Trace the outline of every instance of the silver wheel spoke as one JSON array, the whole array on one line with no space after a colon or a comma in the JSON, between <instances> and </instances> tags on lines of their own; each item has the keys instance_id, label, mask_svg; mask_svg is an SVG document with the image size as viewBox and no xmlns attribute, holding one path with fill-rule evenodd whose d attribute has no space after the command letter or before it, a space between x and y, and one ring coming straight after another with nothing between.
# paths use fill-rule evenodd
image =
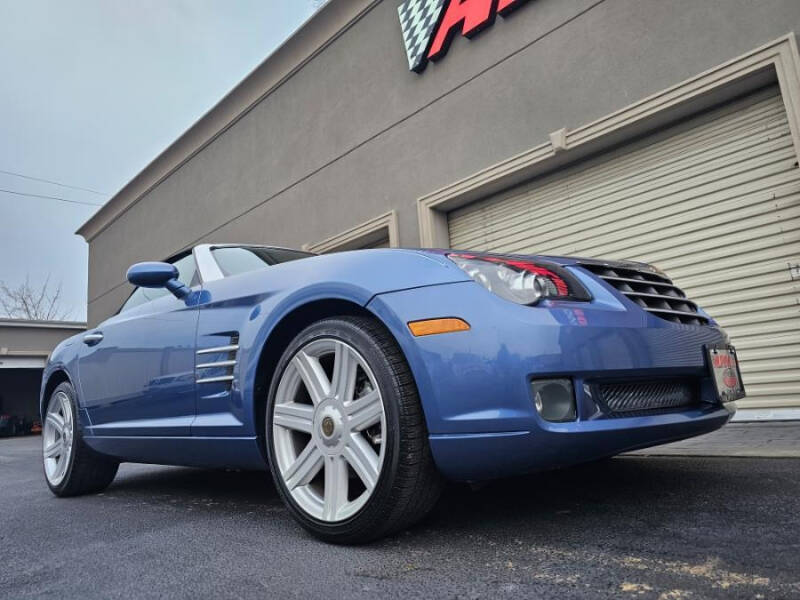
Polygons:
<instances>
[{"instance_id":1,"label":"silver wheel spoke","mask_svg":"<svg viewBox=\"0 0 800 600\"><path fill-rule=\"evenodd\" d=\"M312 433L314 408L311 406L294 402L285 404L276 404L274 410L273 423L292 430L308 433Z\"/></svg>"},{"instance_id":2,"label":"silver wheel spoke","mask_svg":"<svg viewBox=\"0 0 800 600\"><path fill-rule=\"evenodd\" d=\"M331 387L327 376L318 359L301 350L295 356L292 361L294 365L301 377L311 399L314 404L317 405L330 395Z\"/></svg>"},{"instance_id":3,"label":"silver wheel spoke","mask_svg":"<svg viewBox=\"0 0 800 600\"><path fill-rule=\"evenodd\" d=\"M380 422L381 417L383 413L383 408L379 392L374 390L355 400L350 404L346 406L347 413L349 417L349 425L352 430L357 431L362 431Z\"/></svg>"},{"instance_id":4,"label":"silver wheel spoke","mask_svg":"<svg viewBox=\"0 0 800 600\"><path fill-rule=\"evenodd\" d=\"M64 453L64 449L63 442L60 438L59 440L53 442L47 446L44 450L44 454L45 458L54 458Z\"/></svg>"},{"instance_id":5,"label":"silver wheel spoke","mask_svg":"<svg viewBox=\"0 0 800 600\"><path fill-rule=\"evenodd\" d=\"M378 455L360 433L352 433L344 451L344 455L347 461L362 481L367 490L371 491L377 483L380 466L379 456Z\"/></svg>"},{"instance_id":6,"label":"silver wheel spoke","mask_svg":"<svg viewBox=\"0 0 800 600\"><path fill-rule=\"evenodd\" d=\"M353 398L355 387L356 375L358 364L357 359L348 346L342 343L337 343L335 348L334 365L331 387L333 395L342 402L348 402Z\"/></svg>"},{"instance_id":7,"label":"silver wheel spoke","mask_svg":"<svg viewBox=\"0 0 800 600\"><path fill-rule=\"evenodd\" d=\"M335 521L339 510L343 505L347 503L349 482L348 481L348 473L347 462L340 456L330 456L325 459L324 501L323 520Z\"/></svg>"},{"instance_id":8,"label":"silver wheel spoke","mask_svg":"<svg viewBox=\"0 0 800 600\"><path fill-rule=\"evenodd\" d=\"M299 486L306 485L316 476L323 464L323 456L312 439L307 445L287 471L283 474L287 487L291 490Z\"/></svg>"},{"instance_id":9,"label":"silver wheel spoke","mask_svg":"<svg viewBox=\"0 0 800 600\"><path fill-rule=\"evenodd\" d=\"M50 423L56 432L60 433L63 431L65 423L62 417L55 413L48 413L46 417L46 421Z\"/></svg>"}]
</instances>

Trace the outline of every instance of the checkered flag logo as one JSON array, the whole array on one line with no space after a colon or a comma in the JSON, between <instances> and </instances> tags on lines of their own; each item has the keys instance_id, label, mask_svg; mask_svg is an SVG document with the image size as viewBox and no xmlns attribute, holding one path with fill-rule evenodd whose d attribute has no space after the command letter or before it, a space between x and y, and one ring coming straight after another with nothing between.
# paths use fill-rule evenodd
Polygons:
<instances>
[{"instance_id":1,"label":"checkered flag logo","mask_svg":"<svg viewBox=\"0 0 800 600\"><path fill-rule=\"evenodd\" d=\"M427 62L427 53L433 34L441 15L445 0L407 0L398 7L399 16L408 59L409 67L412 71L419 72L423 70Z\"/></svg>"}]
</instances>

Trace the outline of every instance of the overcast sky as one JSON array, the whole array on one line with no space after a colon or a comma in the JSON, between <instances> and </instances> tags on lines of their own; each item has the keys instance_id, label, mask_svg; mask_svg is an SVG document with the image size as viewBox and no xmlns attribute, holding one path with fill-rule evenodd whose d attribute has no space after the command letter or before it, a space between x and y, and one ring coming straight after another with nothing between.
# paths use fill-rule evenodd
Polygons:
<instances>
[{"instance_id":1,"label":"overcast sky","mask_svg":"<svg viewBox=\"0 0 800 600\"><path fill-rule=\"evenodd\" d=\"M304 0L0 0L0 189L101 204L116 192L223 96L306 20L319 2ZM32 283L42 283L46 277L63 284L64 302L78 321L86 318L87 244L73 232L95 212L98 207L0 192L0 280L14 286L29 276ZM9 175L5 171L98 191L103 194L58 186Z\"/></svg>"}]
</instances>

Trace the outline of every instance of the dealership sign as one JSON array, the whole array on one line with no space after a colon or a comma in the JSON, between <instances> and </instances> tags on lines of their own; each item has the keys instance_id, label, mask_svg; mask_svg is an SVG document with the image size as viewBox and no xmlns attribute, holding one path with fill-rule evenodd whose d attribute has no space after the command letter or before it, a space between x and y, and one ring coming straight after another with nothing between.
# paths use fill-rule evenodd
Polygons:
<instances>
[{"instance_id":1,"label":"dealership sign","mask_svg":"<svg viewBox=\"0 0 800 600\"><path fill-rule=\"evenodd\" d=\"M445 55L454 36L459 34L470 38L493 23L497 14L505 15L522 4L525 0L406 0L398 8L399 15L410 69L418 73L423 71L429 59L435 61Z\"/></svg>"}]
</instances>

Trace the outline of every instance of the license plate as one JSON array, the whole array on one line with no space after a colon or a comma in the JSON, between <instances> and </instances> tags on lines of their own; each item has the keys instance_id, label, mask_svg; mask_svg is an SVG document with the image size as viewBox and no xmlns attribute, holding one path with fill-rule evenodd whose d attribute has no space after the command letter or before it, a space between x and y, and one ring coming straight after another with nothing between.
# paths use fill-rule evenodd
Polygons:
<instances>
[{"instance_id":1,"label":"license plate","mask_svg":"<svg viewBox=\"0 0 800 600\"><path fill-rule=\"evenodd\" d=\"M709 345L707 349L708 361L715 386L720 401L725 402L733 401L744 397L745 393L735 349L728 345Z\"/></svg>"}]
</instances>

